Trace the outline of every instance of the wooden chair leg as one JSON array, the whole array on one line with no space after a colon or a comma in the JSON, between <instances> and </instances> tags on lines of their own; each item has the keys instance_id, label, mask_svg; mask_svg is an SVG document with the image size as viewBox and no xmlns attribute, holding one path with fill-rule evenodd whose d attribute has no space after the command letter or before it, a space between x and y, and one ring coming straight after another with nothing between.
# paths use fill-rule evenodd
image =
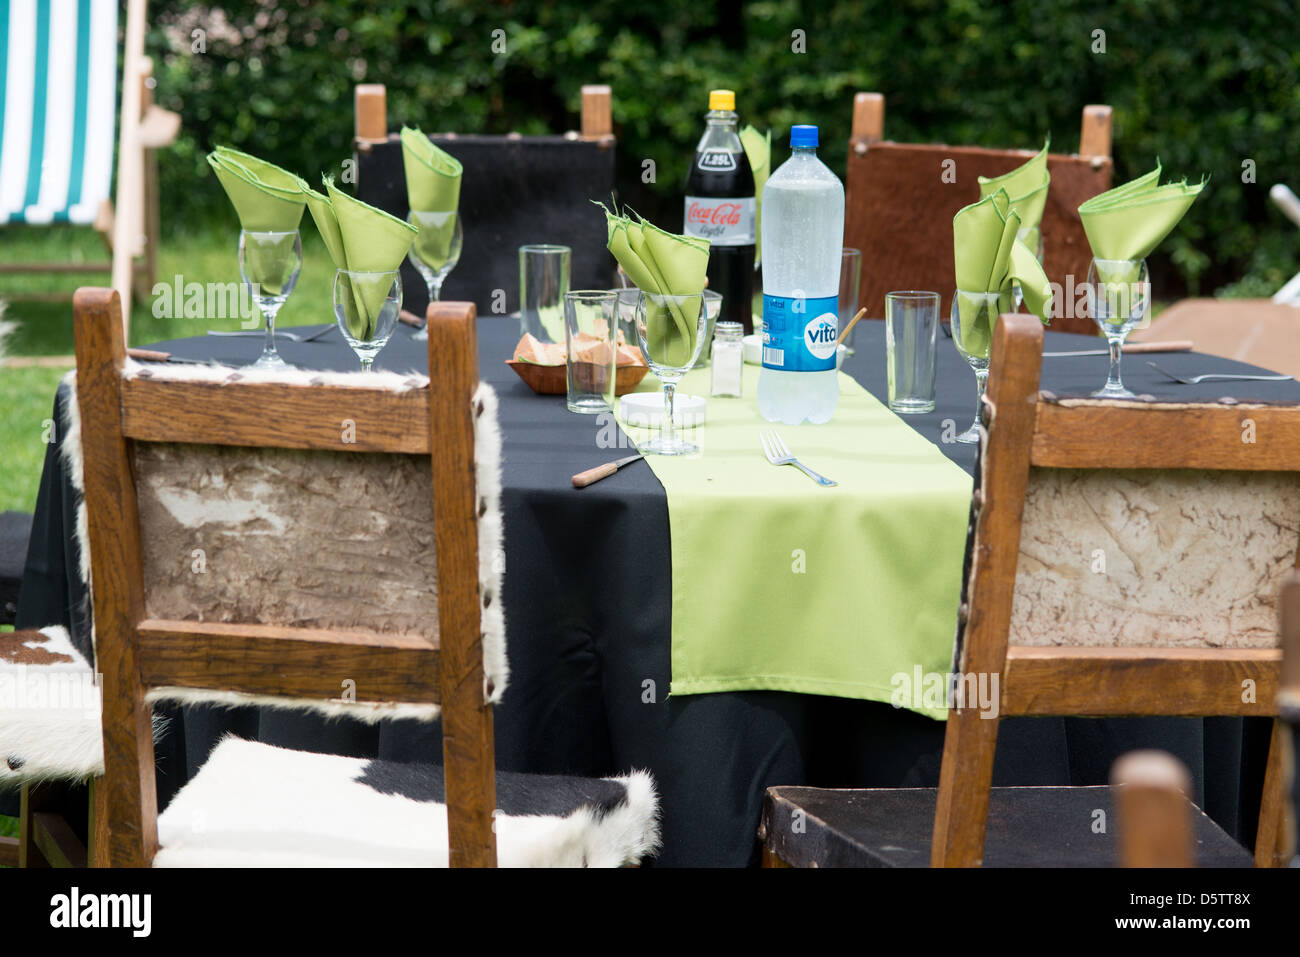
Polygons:
<instances>
[{"instance_id":1,"label":"wooden chair leg","mask_svg":"<svg viewBox=\"0 0 1300 957\"><path fill-rule=\"evenodd\" d=\"M1294 822L1289 821L1286 764L1290 746L1289 729L1280 719L1274 719L1265 774L1258 831L1255 847L1255 867L1283 867L1288 865L1295 849Z\"/></svg>"},{"instance_id":2,"label":"wooden chair leg","mask_svg":"<svg viewBox=\"0 0 1300 957\"><path fill-rule=\"evenodd\" d=\"M85 867L87 863L86 846L73 822L86 815L85 794L79 787L61 782L47 782L40 784L23 786L21 794L20 821L20 836L18 842L18 866L37 868L64 867Z\"/></svg>"},{"instance_id":3,"label":"wooden chair leg","mask_svg":"<svg viewBox=\"0 0 1300 957\"><path fill-rule=\"evenodd\" d=\"M950 709L945 736L931 853L931 866L936 867L979 867L982 862L999 718L982 717L978 708Z\"/></svg>"},{"instance_id":4,"label":"wooden chair leg","mask_svg":"<svg viewBox=\"0 0 1300 957\"><path fill-rule=\"evenodd\" d=\"M40 806L42 801L41 787L25 784L21 788L20 811L20 833L18 847L19 857L18 866L25 868L49 868L50 864L41 853L36 843L33 816L35 808Z\"/></svg>"}]
</instances>

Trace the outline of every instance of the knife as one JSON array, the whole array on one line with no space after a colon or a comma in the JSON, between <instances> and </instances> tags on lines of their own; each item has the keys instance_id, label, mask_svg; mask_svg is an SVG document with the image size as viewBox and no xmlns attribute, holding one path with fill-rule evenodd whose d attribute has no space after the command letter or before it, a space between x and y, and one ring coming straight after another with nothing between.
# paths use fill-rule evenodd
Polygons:
<instances>
[{"instance_id":1,"label":"knife","mask_svg":"<svg viewBox=\"0 0 1300 957\"><path fill-rule=\"evenodd\" d=\"M1124 354L1158 353L1191 351L1194 347L1194 343L1189 340L1135 342L1125 344L1122 350ZM1043 357L1100 356L1110 355L1108 349L1094 349L1096 350L1043 352Z\"/></svg>"},{"instance_id":2,"label":"knife","mask_svg":"<svg viewBox=\"0 0 1300 957\"><path fill-rule=\"evenodd\" d=\"M177 357L168 352L138 348L127 348L127 353L129 357L138 361L207 365L207 360L203 360Z\"/></svg>"},{"instance_id":3,"label":"knife","mask_svg":"<svg viewBox=\"0 0 1300 957\"><path fill-rule=\"evenodd\" d=\"M621 468L643 458L643 454L639 453L586 470L573 476L571 480L574 488L583 488L613 474Z\"/></svg>"}]
</instances>

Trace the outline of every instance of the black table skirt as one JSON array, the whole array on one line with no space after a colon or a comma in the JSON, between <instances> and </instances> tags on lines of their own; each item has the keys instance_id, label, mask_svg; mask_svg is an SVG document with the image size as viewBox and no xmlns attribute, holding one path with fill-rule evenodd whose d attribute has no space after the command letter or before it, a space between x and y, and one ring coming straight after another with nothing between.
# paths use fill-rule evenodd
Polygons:
<instances>
[{"instance_id":1,"label":"black table skirt","mask_svg":"<svg viewBox=\"0 0 1300 957\"><path fill-rule=\"evenodd\" d=\"M933 786L937 784L944 724L885 704L775 692L749 692L669 697L671 592L669 529L665 493L647 464L638 463L581 492L570 488L570 475L619 454L602 446L609 422L566 412L563 397L535 397L504 363L519 335L516 319L486 316L479 321L480 376L499 390L504 438L505 592L512 683L496 714L497 764L506 770L599 775L647 767L658 782L663 812L663 848L658 865L748 865L757 861L755 834L763 792L768 785L865 786ZM1254 839L1269 726L1265 719L1106 719L1016 718L1002 721L995 772L998 785L1090 785L1106 782L1112 760L1135 747L1160 747L1177 755L1192 771L1198 804L1248 846ZM288 747L399 760L441 761L439 726L393 721L374 726L267 711L191 708L168 710L169 727L157 750L160 807L192 775L221 735L231 732ZM72 491L52 444L47 453L18 613L19 628L65 622L86 642L85 595L76 581ZM974 411L975 378L947 339L939 340L938 406L933 414L903 418L969 471L973 466L974 448L939 441L968 425ZM1125 359L1126 382L1137 391L1172 398L1214 399L1222 395L1300 402L1296 382L1170 385L1136 356ZM1084 395L1105 381L1106 358L1045 358L1041 386L1062 395ZM864 321L844 369L879 397L885 394L883 325ZM177 355L241 365L256 357L259 340L200 337L157 344ZM306 368L350 370L358 363L336 333L314 343L280 342L285 359ZM375 367L401 372L426 368L426 347L401 325ZM1172 371L1252 371L1250 366L1201 355L1165 355L1158 360ZM1097 347L1098 339L1048 333L1048 350Z\"/></svg>"}]
</instances>

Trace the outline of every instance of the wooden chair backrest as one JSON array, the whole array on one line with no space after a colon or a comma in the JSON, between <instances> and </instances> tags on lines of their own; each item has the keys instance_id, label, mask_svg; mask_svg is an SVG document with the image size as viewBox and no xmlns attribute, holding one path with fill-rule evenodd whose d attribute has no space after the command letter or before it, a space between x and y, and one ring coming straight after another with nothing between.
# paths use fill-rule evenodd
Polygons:
<instances>
[{"instance_id":1,"label":"wooden chair backrest","mask_svg":"<svg viewBox=\"0 0 1300 957\"><path fill-rule=\"evenodd\" d=\"M1281 658L1275 641L1252 630L1297 559L1297 475L1300 471L1300 406L1061 399L1038 391L1043 329L1036 317L1002 315L995 330L968 553L954 662L958 674L999 676L999 715L1078 715L1276 716ZM997 721L983 721L971 708L954 707L949 714L935 843L936 863L974 863L980 857ZM1280 815L1280 744L1275 726L1256 861L1271 864ZM1229 588L1242 578L1218 578L1208 562L1251 565L1251 584L1262 596L1234 596L1226 609L1220 587ZM1117 584L1089 585L1084 577L1094 574L1092 541L1108 541L1102 550ZM1214 521L1235 532L1217 554L1193 535L1216 531ZM1106 513L1122 507L1137 514L1134 533ZM1184 569L1162 552L1179 549L1197 558ZM978 834L961 817L978 817Z\"/></svg>"},{"instance_id":2,"label":"wooden chair backrest","mask_svg":"<svg viewBox=\"0 0 1300 957\"><path fill-rule=\"evenodd\" d=\"M979 199L978 176L996 177L1017 167L1033 155L1033 151L889 142L883 139L884 101L882 94L858 93L855 103L853 129L849 144L846 185L845 245L862 250L863 271L859 302L872 317L883 318L884 296L890 290L923 289L940 293L942 314L946 317L955 287L951 220L959 209ZM1051 184L1041 226L1044 243L1044 268L1050 280L1068 290L1066 276L1072 276L1075 287L1084 284L1092 254L1076 209L1083 201L1110 188L1113 168L1110 152L1110 107L1086 106L1083 115L1079 155L1048 155ZM1095 334L1096 329L1089 317L1064 317L1053 319L1053 329Z\"/></svg>"},{"instance_id":3,"label":"wooden chair backrest","mask_svg":"<svg viewBox=\"0 0 1300 957\"><path fill-rule=\"evenodd\" d=\"M582 87L582 131L550 136L430 134L433 141L464 164L459 205L465 238L460 260L447 277L441 296L476 302L482 315L512 312L519 308L519 246L540 243L567 245L572 249L570 289L612 287L616 263L606 249L606 225L593 200L608 205L614 192L615 139L612 132L611 97L609 86ZM382 84L357 87L355 154L358 198L404 219L410 213L399 134L388 132L386 97ZM419 316L427 302L427 287L408 261L401 267L406 308Z\"/></svg>"},{"instance_id":4,"label":"wooden chair backrest","mask_svg":"<svg viewBox=\"0 0 1300 957\"><path fill-rule=\"evenodd\" d=\"M79 289L74 304L77 375L98 671L103 674L105 776L95 786L92 860L98 865L147 866L157 848L154 754L147 692L154 687L208 688L253 695L330 700L340 696L340 676L353 678L371 701L441 703L452 866L495 864L492 712L484 697L474 451L474 393L478 382L473 304L446 301L429 310L429 347L440 373L428 387L396 391L359 384L298 386L257 380L214 382L127 375L118 295L109 289ZM285 449L298 449L337 470L346 456L375 457L381 469L403 458L402 474L428 491L437 588L410 575L411 604L429 603L433 627L386 627L370 621L339 628L337 607L314 617L296 608L237 606L244 621L192 621L159 552L147 561L150 547L166 548L168 528L153 536L177 487L169 480L200 460L242 455L254 465L271 461ZM219 587L221 601L231 600L237 576Z\"/></svg>"}]
</instances>

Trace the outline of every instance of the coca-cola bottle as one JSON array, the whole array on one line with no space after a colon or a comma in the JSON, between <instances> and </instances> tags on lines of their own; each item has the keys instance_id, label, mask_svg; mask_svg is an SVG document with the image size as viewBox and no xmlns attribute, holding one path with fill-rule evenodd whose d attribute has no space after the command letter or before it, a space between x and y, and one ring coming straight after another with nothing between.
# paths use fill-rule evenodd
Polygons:
<instances>
[{"instance_id":1,"label":"coca-cola bottle","mask_svg":"<svg viewBox=\"0 0 1300 957\"><path fill-rule=\"evenodd\" d=\"M718 321L741 322L747 335L753 331L752 306L756 235L755 222L755 185L752 171L737 131L738 117L734 110L735 98L731 90L712 90L710 94L706 129L700 140L686 182L684 234L707 238L711 243L707 275L710 289L724 297Z\"/></svg>"}]
</instances>

